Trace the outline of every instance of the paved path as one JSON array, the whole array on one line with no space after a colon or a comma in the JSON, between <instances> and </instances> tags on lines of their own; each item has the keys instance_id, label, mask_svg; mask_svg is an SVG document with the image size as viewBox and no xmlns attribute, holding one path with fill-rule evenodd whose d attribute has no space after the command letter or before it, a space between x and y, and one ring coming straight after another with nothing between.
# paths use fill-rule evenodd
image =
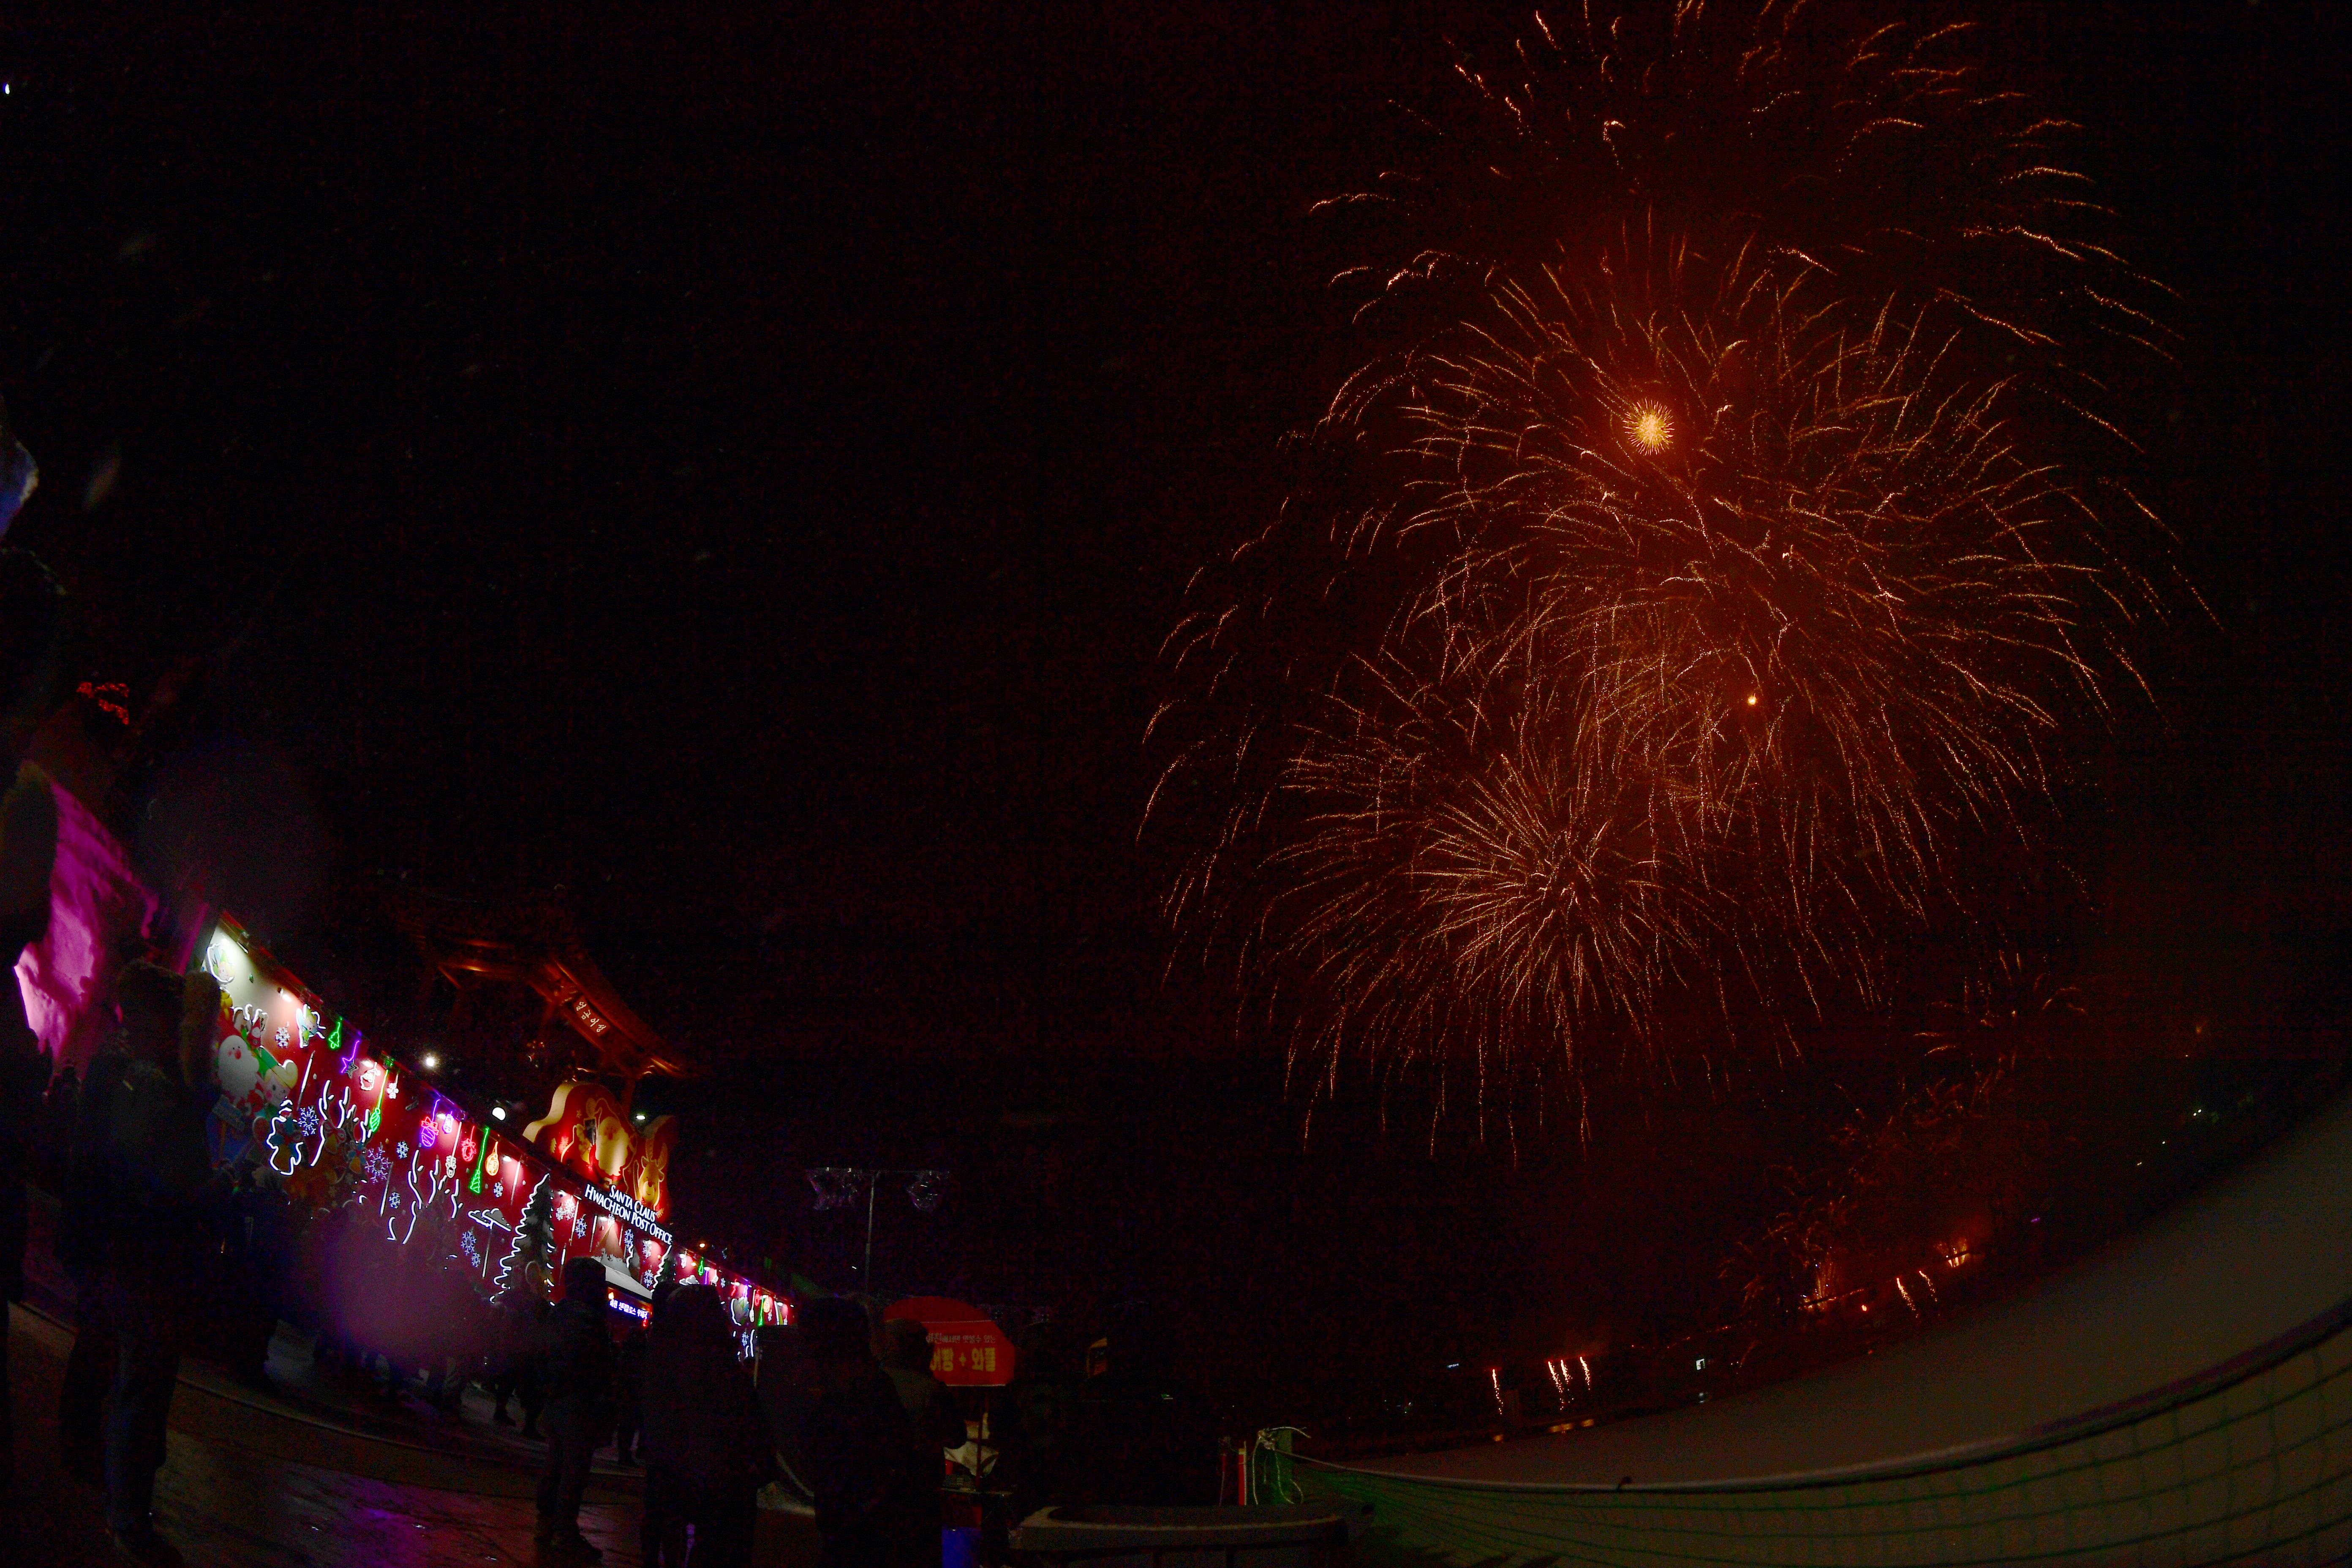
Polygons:
<instances>
[{"instance_id":1,"label":"paved path","mask_svg":"<svg viewBox=\"0 0 2352 1568\"><path fill-rule=\"evenodd\" d=\"M530 1473L502 1433L473 1432L462 1443L419 1427L403 1436L320 1416L300 1404L253 1394L202 1367L192 1369L174 1398L167 1463L158 1481L158 1522L196 1568L436 1568L537 1563ZM14 1307L8 1321L17 1452L16 1490L0 1513L0 1565L121 1564L102 1529L100 1496L58 1471L54 1414L70 1334L48 1316ZM608 1483L583 1512L583 1531L604 1550L607 1568L638 1568L635 1503ZM761 1563L803 1563L814 1557L805 1518L762 1514Z\"/></svg>"}]
</instances>

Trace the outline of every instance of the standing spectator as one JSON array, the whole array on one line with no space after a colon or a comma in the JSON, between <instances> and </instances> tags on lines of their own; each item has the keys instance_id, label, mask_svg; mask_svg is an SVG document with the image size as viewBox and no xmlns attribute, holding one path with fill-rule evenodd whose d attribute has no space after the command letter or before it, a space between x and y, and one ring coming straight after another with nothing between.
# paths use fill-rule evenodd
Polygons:
<instances>
[{"instance_id":1,"label":"standing spectator","mask_svg":"<svg viewBox=\"0 0 2352 1568\"><path fill-rule=\"evenodd\" d=\"M8 1352L8 1305L22 1296L26 1228L23 1159L40 1102L39 1090L47 1061L24 1017L22 996L12 970L5 977L8 997L0 1003L0 1495L5 1495L13 1474L13 1439Z\"/></svg>"},{"instance_id":2,"label":"standing spectator","mask_svg":"<svg viewBox=\"0 0 2352 1568\"><path fill-rule=\"evenodd\" d=\"M875 1361L866 1312L855 1301L822 1298L805 1305L802 1332L809 1381L788 1415L786 1457L813 1492L824 1568L913 1568L940 1561L939 1452L926 1453L892 1383Z\"/></svg>"},{"instance_id":3,"label":"standing spectator","mask_svg":"<svg viewBox=\"0 0 2352 1568\"><path fill-rule=\"evenodd\" d=\"M723 1302L709 1286L679 1287L657 1319L646 1344L643 1455L646 1471L642 1553L647 1568L741 1568L749 1563L756 1527L758 1489L774 1472L751 1379L739 1359ZM692 1531L691 1557L685 1551L688 1529Z\"/></svg>"},{"instance_id":4,"label":"standing spectator","mask_svg":"<svg viewBox=\"0 0 2352 1568\"><path fill-rule=\"evenodd\" d=\"M1220 1489L1216 1428L1213 1411L1177 1374L1167 1352L1163 1325L1147 1310L1132 1310L1109 1327L1107 1370L1084 1386L1078 1406L1081 1449L1075 1470L1087 1501L1174 1507L1215 1502Z\"/></svg>"},{"instance_id":5,"label":"standing spectator","mask_svg":"<svg viewBox=\"0 0 2352 1568\"><path fill-rule=\"evenodd\" d=\"M548 1341L551 1331L551 1308L546 1301L534 1301L526 1319L514 1374L517 1395L524 1415L520 1436L538 1440L543 1436L541 1425L548 1397Z\"/></svg>"},{"instance_id":6,"label":"standing spectator","mask_svg":"<svg viewBox=\"0 0 2352 1568\"><path fill-rule=\"evenodd\" d=\"M107 1184L107 1145L115 1096L131 1064L129 1033L119 1028L90 1063L82 1080L71 1134L55 1251L75 1289L76 1333L64 1373L58 1415L60 1461L65 1472L88 1485L104 1485L104 1408L117 1360L117 1346L104 1303L106 1267L111 1247Z\"/></svg>"},{"instance_id":7,"label":"standing spectator","mask_svg":"<svg viewBox=\"0 0 2352 1568\"><path fill-rule=\"evenodd\" d=\"M491 1333L493 1363L488 1389L494 1401L493 1422L503 1426L515 1425L507 1409L509 1402L523 1391L524 1377L537 1328L530 1306L499 1302L493 1307L495 1320ZM536 1397L525 1401L528 1414L536 1414ZM535 1419L529 1435L536 1436Z\"/></svg>"},{"instance_id":8,"label":"standing spectator","mask_svg":"<svg viewBox=\"0 0 2352 1568\"><path fill-rule=\"evenodd\" d=\"M154 1478L163 1460L165 1423L194 1306L190 1297L200 1262L194 1253L211 1164L205 1137L205 1097L190 1087L200 1080L195 1066L219 1005L219 989L207 974L183 978L152 963L134 963L114 982L125 1047L119 1071L93 1074L85 1088L85 1126L96 1148L80 1163L95 1167L94 1198L106 1251L96 1275L95 1326L112 1342L113 1366L103 1429L107 1525L118 1547L136 1562L176 1564L179 1553L154 1531L151 1510Z\"/></svg>"},{"instance_id":9,"label":"standing spectator","mask_svg":"<svg viewBox=\"0 0 2352 1568\"><path fill-rule=\"evenodd\" d=\"M1074 1482L1076 1435L1079 1423L1079 1388L1066 1336L1053 1323L1037 1323L1025 1331L1020 1344L1014 1383L1007 1389L998 1479L1010 1485L1014 1516L1020 1518L1048 1503L1075 1501L1078 1489Z\"/></svg>"},{"instance_id":10,"label":"standing spectator","mask_svg":"<svg viewBox=\"0 0 2352 1568\"><path fill-rule=\"evenodd\" d=\"M49 1063L28 1023L13 966L25 947L39 940L46 930L49 907L49 866L56 846L56 815L47 782L37 768L26 763L0 803L0 959L5 959L6 998L0 1001L0 1489L5 1489L13 1467L6 1334L6 1304L21 1297L26 1230L26 1163L41 1121L41 1095Z\"/></svg>"},{"instance_id":11,"label":"standing spectator","mask_svg":"<svg viewBox=\"0 0 2352 1568\"><path fill-rule=\"evenodd\" d=\"M604 1441L613 1418L614 1353L606 1320L607 1279L602 1261L587 1257L567 1262L562 1275L562 1297L548 1319L543 1412L548 1452L537 1496L539 1545L588 1563L600 1561L603 1553L580 1534L577 1521L593 1452Z\"/></svg>"},{"instance_id":12,"label":"standing spectator","mask_svg":"<svg viewBox=\"0 0 2352 1568\"><path fill-rule=\"evenodd\" d=\"M36 559L18 551L0 551L0 777L9 781L0 800L0 947L9 996L0 1006L0 1406L7 1394L6 1303L20 1296L26 1233L25 1157L33 1142L47 1062L26 1018L13 968L24 949L47 934L57 838L56 802L47 774L25 759L34 732L54 710L63 688L63 665L71 608L61 589ZM36 481L35 466L9 431L5 405L0 404L0 535ZM0 1480L6 1480L13 1456L9 1412L0 1407Z\"/></svg>"},{"instance_id":13,"label":"standing spectator","mask_svg":"<svg viewBox=\"0 0 2352 1568\"><path fill-rule=\"evenodd\" d=\"M273 1211L283 1211L283 1193L262 1189L253 1178L253 1167L240 1166L230 1179L231 1184L215 1194L213 1220L217 1238L212 1258L214 1278L208 1282L215 1320L212 1337L218 1357L248 1386L268 1388L267 1355L278 1319L275 1284L278 1264L268 1254Z\"/></svg>"},{"instance_id":14,"label":"standing spectator","mask_svg":"<svg viewBox=\"0 0 2352 1568\"><path fill-rule=\"evenodd\" d=\"M896 1389L916 1433L925 1445L943 1450L961 1447L969 1439L963 1418L946 1387L930 1371L932 1351L927 1328L920 1321L899 1320L885 1323L886 1373Z\"/></svg>"},{"instance_id":15,"label":"standing spectator","mask_svg":"<svg viewBox=\"0 0 2352 1568\"><path fill-rule=\"evenodd\" d=\"M785 1450L793 1446L793 1426L803 1405L814 1398L812 1376L800 1321L764 1326L756 1331L755 1393L769 1449L781 1461L784 1484L803 1501L814 1496L804 1478L784 1461Z\"/></svg>"},{"instance_id":16,"label":"standing spectator","mask_svg":"<svg viewBox=\"0 0 2352 1568\"><path fill-rule=\"evenodd\" d=\"M617 1462L625 1467L635 1464L638 1436L642 1423L642 1406L649 1335L646 1331L632 1329L625 1332L617 1351L615 1447Z\"/></svg>"},{"instance_id":17,"label":"standing spectator","mask_svg":"<svg viewBox=\"0 0 2352 1568\"><path fill-rule=\"evenodd\" d=\"M49 1085L43 1102L36 1169L41 1181L54 1192L63 1187L79 1090L79 1078L71 1063L60 1068Z\"/></svg>"}]
</instances>

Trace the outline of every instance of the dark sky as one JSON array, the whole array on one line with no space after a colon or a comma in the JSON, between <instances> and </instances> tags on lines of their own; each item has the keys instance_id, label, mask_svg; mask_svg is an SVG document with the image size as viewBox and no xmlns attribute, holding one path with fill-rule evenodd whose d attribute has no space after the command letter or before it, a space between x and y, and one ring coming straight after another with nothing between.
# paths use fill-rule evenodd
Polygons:
<instances>
[{"instance_id":1,"label":"dark sky","mask_svg":"<svg viewBox=\"0 0 2352 1568\"><path fill-rule=\"evenodd\" d=\"M1244 1293L1263 1306L1316 1274L1408 1313L1443 1281L1476 1275L1507 1299L1556 1287L1565 1251L1477 1241L1538 1178L1475 1162L1389 1167L1361 1211L1344 1134L1301 1154L1267 1048L1232 1039L1221 993L1183 973L1163 986L1152 858L1136 847L1155 652L1192 568L1276 504L1276 438L1317 408L1350 349L1308 203L1375 173L1401 98L1437 88L1445 45L1507 38L1518 8L1427 5L1078 5L100 7L29 0L0 23L0 382L46 481L20 526L100 610L101 675L148 689L178 657L205 658L203 693L142 829L163 842L195 815L242 847L223 895L345 994L368 986L363 877L379 870L444 889L565 889L601 960L656 1026L733 1065L693 1102L732 1169L839 1158L990 1161L993 1235L1056 1230L1075 1254L1184 1255L1201 1274L1318 1226ZM2077 119L2147 267L2180 291L2184 374L2157 455L2184 559L2219 613L2156 650L2168 707L2116 742L2116 928L2159 943L2225 928L2264 952L2327 938L2340 911L2324 869L2283 892L2268 864L2338 865L2344 381L2338 161L2343 15L2336 6L2108 5L1990 7L2008 66ZM1594 1238L1696 1198L1627 1199L1590 1164L1573 1178L1566 1233ZM736 1218L792 1246L831 1247L779 1175ZM1674 1150L1630 1131L1619 1155L1652 1173ZM1104 1290L1168 1292L1120 1262Z\"/></svg>"}]
</instances>

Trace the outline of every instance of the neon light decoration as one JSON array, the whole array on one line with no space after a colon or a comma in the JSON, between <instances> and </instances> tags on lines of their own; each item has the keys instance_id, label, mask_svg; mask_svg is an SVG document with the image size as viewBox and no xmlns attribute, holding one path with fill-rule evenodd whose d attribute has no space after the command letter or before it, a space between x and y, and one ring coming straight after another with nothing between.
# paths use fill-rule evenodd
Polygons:
<instances>
[{"instance_id":1,"label":"neon light decoration","mask_svg":"<svg viewBox=\"0 0 2352 1568\"><path fill-rule=\"evenodd\" d=\"M386 1239L401 1246L426 1246L460 1267L493 1301L520 1288L543 1295L565 1261L587 1256L650 1289L674 1247L666 1218L671 1124L632 1129L606 1092L593 1085L565 1084L542 1124L564 1126L563 1150L544 1149L558 1169L467 1118L429 1086L412 1093L400 1063L369 1051L362 1035L252 944L234 921L223 919L196 960L223 987L212 1059L219 1091L211 1123L216 1162L250 1164L306 1214L362 1206L383 1224ZM700 1260L679 1257L677 1278L718 1283L729 1291L739 1324L790 1321L789 1302Z\"/></svg>"}]
</instances>

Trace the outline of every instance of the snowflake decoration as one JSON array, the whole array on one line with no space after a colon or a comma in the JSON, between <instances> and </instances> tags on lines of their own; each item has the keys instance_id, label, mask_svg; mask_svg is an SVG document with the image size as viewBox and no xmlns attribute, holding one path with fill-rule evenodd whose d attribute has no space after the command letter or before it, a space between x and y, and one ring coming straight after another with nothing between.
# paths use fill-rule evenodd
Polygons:
<instances>
[{"instance_id":1,"label":"snowflake decoration","mask_svg":"<svg viewBox=\"0 0 2352 1568\"><path fill-rule=\"evenodd\" d=\"M411 1145L404 1139L396 1144L396 1153L397 1157L404 1160L410 1157L412 1152Z\"/></svg>"},{"instance_id":2,"label":"snowflake decoration","mask_svg":"<svg viewBox=\"0 0 2352 1568\"><path fill-rule=\"evenodd\" d=\"M321 1127L321 1117L318 1108L313 1105L302 1108L297 1114L296 1121L301 1135L307 1138L318 1135Z\"/></svg>"},{"instance_id":3,"label":"snowflake decoration","mask_svg":"<svg viewBox=\"0 0 2352 1568\"><path fill-rule=\"evenodd\" d=\"M289 1031L282 1026L278 1026L274 1032L274 1042L281 1050L289 1044Z\"/></svg>"},{"instance_id":4,"label":"snowflake decoration","mask_svg":"<svg viewBox=\"0 0 2352 1568\"><path fill-rule=\"evenodd\" d=\"M281 1179L291 1176L306 1163L300 1157L300 1137L296 1119L289 1108L280 1105L269 1119L263 1134L271 1170Z\"/></svg>"},{"instance_id":5,"label":"snowflake decoration","mask_svg":"<svg viewBox=\"0 0 2352 1568\"><path fill-rule=\"evenodd\" d=\"M380 1150L372 1148L365 1151L363 1158L364 1179L371 1182L389 1179L392 1173L391 1160Z\"/></svg>"}]
</instances>

